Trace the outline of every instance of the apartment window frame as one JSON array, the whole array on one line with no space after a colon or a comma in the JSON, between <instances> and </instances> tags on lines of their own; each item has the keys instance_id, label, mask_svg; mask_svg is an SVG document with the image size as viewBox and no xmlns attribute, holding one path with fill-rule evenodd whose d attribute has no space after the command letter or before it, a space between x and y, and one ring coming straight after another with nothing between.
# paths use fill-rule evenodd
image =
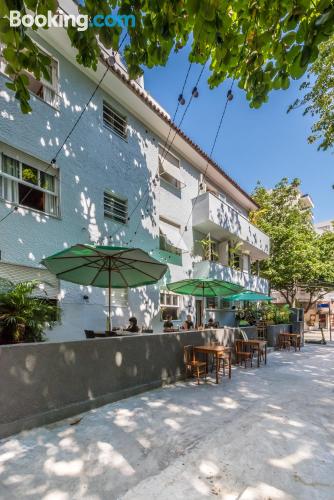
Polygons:
<instances>
[{"instance_id":1,"label":"apartment window frame","mask_svg":"<svg viewBox=\"0 0 334 500\"><path fill-rule=\"evenodd\" d=\"M129 298L128 289L126 288L113 288L115 289L111 289L111 307L124 309L128 308L129 304ZM105 298L106 298L105 303L106 307L109 303L109 291L110 290L106 289Z\"/></svg>"},{"instance_id":2,"label":"apartment window frame","mask_svg":"<svg viewBox=\"0 0 334 500\"><path fill-rule=\"evenodd\" d=\"M49 168L42 169L31 162L13 157L6 153L0 150L0 199L7 203L13 204L28 210L36 211L49 216L60 217L60 184L57 172L53 173L47 170ZM26 202L34 191L43 194L43 208L26 204ZM4 171L5 158L8 158L11 162L16 164L18 175L11 175ZM53 191L45 188L41 186L43 174L53 178ZM37 175L36 182L30 182L23 177L25 168L31 171L35 171ZM5 195L11 188L12 194L11 199ZM30 195L26 197L25 201L20 202L20 197L22 200L31 189ZM48 204L54 207L54 211L46 209ZM21 186L27 189L25 193L20 191Z\"/></svg>"},{"instance_id":3,"label":"apartment window frame","mask_svg":"<svg viewBox=\"0 0 334 500\"><path fill-rule=\"evenodd\" d=\"M40 80L37 79L33 73L23 69L22 73L28 77L30 84L28 87L29 92L39 99L55 109L59 109L60 100L59 87L59 60L38 44L39 43L34 42L38 47L39 51L44 55L50 58L50 75L51 81L48 81L42 74ZM6 72L6 63L4 58L2 55L2 51L4 47L4 44L0 44L0 73L5 75L7 78L12 79ZM33 83L40 84L41 86L38 92L32 90L31 85Z\"/></svg>"},{"instance_id":4,"label":"apartment window frame","mask_svg":"<svg viewBox=\"0 0 334 500\"><path fill-rule=\"evenodd\" d=\"M175 155L165 147L161 144L158 145L159 176L162 180L172 187L178 191L181 191L185 187L185 183L175 177L163 169L163 164L162 159L164 161L168 161L168 157L172 157L173 162L169 162L177 168L181 177L181 162L180 158Z\"/></svg>"},{"instance_id":5,"label":"apartment window frame","mask_svg":"<svg viewBox=\"0 0 334 500\"><path fill-rule=\"evenodd\" d=\"M104 217L109 219L116 223L124 225L128 224L128 199L111 191L112 190L105 189L103 194L104 208ZM106 198L108 197L110 198L109 202L111 206L111 211L106 210ZM115 204L119 205L115 207ZM121 213L123 210L123 216ZM121 206L123 203L123 207Z\"/></svg>"},{"instance_id":6,"label":"apartment window frame","mask_svg":"<svg viewBox=\"0 0 334 500\"><path fill-rule=\"evenodd\" d=\"M180 319L181 311L181 296L177 294L163 290L160 290L159 306L160 306L161 321L166 321L168 315L172 316L172 321L177 321Z\"/></svg>"},{"instance_id":7,"label":"apartment window frame","mask_svg":"<svg viewBox=\"0 0 334 500\"><path fill-rule=\"evenodd\" d=\"M103 124L106 128L112 131L119 137L126 141L128 137L128 125L127 116L118 111L116 108L111 105L105 100L103 100L103 108L102 112ZM108 121L105 116L109 114L111 119Z\"/></svg>"},{"instance_id":8,"label":"apartment window frame","mask_svg":"<svg viewBox=\"0 0 334 500\"><path fill-rule=\"evenodd\" d=\"M163 231L159 226L159 250L167 252L174 255L180 256L182 257L183 252L182 248L179 248L175 246L168 242L168 238L167 237L163 232ZM163 217L160 217L159 219L159 223L160 221L167 225L169 225L175 228L180 234L180 240L182 237L181 230L181 226L168 220Z\"/></svg>"}]
</instances>

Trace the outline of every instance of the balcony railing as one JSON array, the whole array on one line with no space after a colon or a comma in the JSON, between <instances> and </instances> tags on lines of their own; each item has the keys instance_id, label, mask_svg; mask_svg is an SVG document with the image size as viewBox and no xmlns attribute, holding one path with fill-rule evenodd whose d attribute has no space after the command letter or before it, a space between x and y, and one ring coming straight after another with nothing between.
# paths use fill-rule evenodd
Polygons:
<instances>
[{"instance_id":1,"label":"balcony railing","mask_svg":"<svg viewBox=\"0 0 334 500\"><path fill-rule=\"evenodd\" d=\"M269 282L265 279L249 273L236 270L232 268L216 262L204 261L194 263L194 269L193 274L194 278L205 278L220 279L243 286L245 289L267 294L269 293Z\"/></svg>"},{"instance_id":2,"label":"balcony railing","mask_svg":"<svg viewBox=\"0 0 334 500\"><path fill-rule=\"evenodd\" d=\"M247 250L256 258L259 260L269 257L270 241L268 236L250 222L246 216L242 214L233 207L212 193L207 192L198 196L197 200L193 200L193 216L192 223L194 228L206 234L210 232L210 236L220 241L225 238L230 240L234 238L243 242L245 250Z\"/></svg>"}]
</instances>

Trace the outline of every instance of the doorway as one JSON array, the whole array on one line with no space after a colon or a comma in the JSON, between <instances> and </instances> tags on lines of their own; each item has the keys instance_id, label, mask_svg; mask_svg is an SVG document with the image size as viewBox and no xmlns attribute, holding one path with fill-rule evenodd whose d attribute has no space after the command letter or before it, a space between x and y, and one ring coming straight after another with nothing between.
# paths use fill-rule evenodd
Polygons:
<instances>
[{"instance_id":1,"label":"doorway","mask_svg":"<svg viewBox=\"0 0 334 500\"><path fill-rule=\"evenodd\" d=\"M202 299L196 299L195 309L196 311L196 326L197 328L202 325L203 317L202 319L203 309L203 304Z\"/></svg>"}]
</instances>

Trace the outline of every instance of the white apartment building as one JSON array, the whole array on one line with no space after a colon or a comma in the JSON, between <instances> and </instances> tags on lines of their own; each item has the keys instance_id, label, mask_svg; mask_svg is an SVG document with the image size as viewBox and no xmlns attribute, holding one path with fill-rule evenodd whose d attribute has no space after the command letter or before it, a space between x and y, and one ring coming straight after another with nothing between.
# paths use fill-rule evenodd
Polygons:
<instances>
[{"instance_id":1,"label":"white apartment building","mask_svg":"<svg viewBox=\"0 0 334 500\"><path fill-rule=\"evenodd\" d=\"M268 282L251 273L251 264L269 256L269 237L249 222L248 213L258 207L251 197L170 120L168 115L143 87L143 82L130 81L123 66L118 64L109 70L88 108L57 158L56 164L50 164L107 68L102 56L96 72L77 65L75 52L59 27L40 31L33 35L44 51L52 57L52 81L37 81L29 74L33 113L23 116L13 94L5 85L8 80L1 63L0 86L0 220L13 208L18 208L0 224L0 276L13 280L40 279L46 283L44 291L51 300L57 300L62 308L62 323L46 335L51 341L59 341L84 338L84 329L105 330L106 290L80 286L57 280L39 264L43 258L76 243L94 243L140 247L169 264L169 270L160 284L134 289L113 291L113 325L124 325L131 314L137 316L140 323L160 330L166 313L171 313L177 323L188 314L199 314L201 303L190 297L174 295L166 291L166 283L189 277L215 277L242 284L245 288L268 293ZM206 302L208 313L224 324L230 324L231 312L222 299ZM209 253L204 251L199 241L208 236L213 241ZM168 135L175 138L169 151L165 146Z\"/></svg>"}]
</instances>

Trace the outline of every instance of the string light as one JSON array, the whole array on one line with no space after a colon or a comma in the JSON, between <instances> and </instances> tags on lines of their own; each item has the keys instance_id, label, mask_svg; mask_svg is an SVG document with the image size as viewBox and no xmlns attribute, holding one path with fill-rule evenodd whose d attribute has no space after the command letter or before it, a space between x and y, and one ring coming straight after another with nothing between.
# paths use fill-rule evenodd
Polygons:
<instances>
[{"instance_id":1,"label":"string light","mask_svg":"<svg viewBox=\"0 0 334 500\"><path fill-rule=\"evenodd\" d=\"M185 103L186 102L183 96L183 94L180 94L178 98L178 102L183 106Z\"/></svg>"},{"instance_id":2,"label":"string light","mask_svg":"<svg viewBox=\"0 0 334 500\"><path fill-rule=\"evenodd\" d=\"M192 91L192 95L195 99L196 98L200 95L199 94L197 87L195 86Z\"/></svg>"}]
</instances>

